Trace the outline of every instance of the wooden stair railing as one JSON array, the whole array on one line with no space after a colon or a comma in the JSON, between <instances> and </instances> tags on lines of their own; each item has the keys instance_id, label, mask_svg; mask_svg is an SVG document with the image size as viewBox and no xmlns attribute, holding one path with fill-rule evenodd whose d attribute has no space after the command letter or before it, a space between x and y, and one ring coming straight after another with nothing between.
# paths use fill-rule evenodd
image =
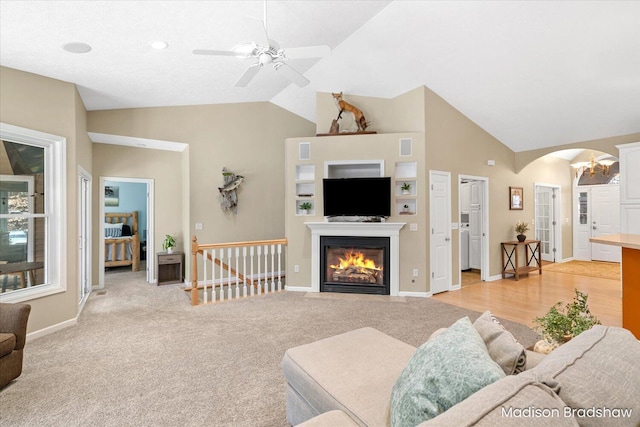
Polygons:
<instances>
[{"instance_id":1,"label":"wooden stair railing","mask_svg":"<svg viewBox=\"0 0 640 427\"><path fill-rule=\"evenodd\" d=\"M287 239L208 244L198 244L195 234L192 238L191 252L192 260L191 287L184 290L191 292L192 305L200 305L200 292L202 291L202 302L206 304L225 300L224 289L226 285L228 300L232 299L235 289L235 298L251 296L258 294L279 291L283 290L283 280L285 276L282 267L283 248L287 245ZM201 256L203 266L202 270L203 280L199 283L198 270L198 260ZM215 289L219 289L219 298ZM239 265L242 258L242 269ZM246 293L250 288L250 295ZM211 296L209 299L209 287ZM211 278L207 277L210 272Z\"/></svg>"}]
</instances>

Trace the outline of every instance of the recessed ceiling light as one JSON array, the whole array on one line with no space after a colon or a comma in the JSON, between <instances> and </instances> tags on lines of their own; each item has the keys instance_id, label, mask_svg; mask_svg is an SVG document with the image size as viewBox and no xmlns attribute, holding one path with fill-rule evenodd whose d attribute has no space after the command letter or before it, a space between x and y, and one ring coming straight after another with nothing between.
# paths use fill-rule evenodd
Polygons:
<instances>
[{"instance_id":1,"label":"recessed ceiling light","mask_svg":"<svg viewBox=\"0 0 640 427\"><path fill-rule=\"evenodd\" d=\"M159 41L154 41L150 43L150 45L153 49L160 50L164 49L168 47L168 43L164 41L158 40Z\"/></svg>"},{"instance_id":2,"label":"recessed ceiling light","mask_svg":"<svg viewBox=\"0 0 640 427\"><path fill-rule=\"evenodd\" d=\"M92 50L91 46L85 43L79 42L73 42L63 45L62 47L65 51L78 54L85 53L86 53Z\"/></svg>"}]
</instances>

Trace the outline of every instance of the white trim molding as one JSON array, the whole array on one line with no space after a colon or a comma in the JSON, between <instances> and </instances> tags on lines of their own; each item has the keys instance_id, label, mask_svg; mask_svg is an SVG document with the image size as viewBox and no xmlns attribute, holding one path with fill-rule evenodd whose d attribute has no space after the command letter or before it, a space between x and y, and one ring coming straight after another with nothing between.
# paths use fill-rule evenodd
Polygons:
<instances>
[{"instance_id":1,"label":"white trim molding","mask_svg":"<svg viewBox=\"0 0 640 427\"><path fill-rule=\"evenodd\" d=\"M305 225L311 229L312 235L311 243L312 247L311 266L311 288L310 292L320 292L320 236L381 237L390 237L390 269L389 273L390 285L390 296L399 296L399 232L407 223L381 223L347 222L305 222Z\"/></svg>"}]
</instances>

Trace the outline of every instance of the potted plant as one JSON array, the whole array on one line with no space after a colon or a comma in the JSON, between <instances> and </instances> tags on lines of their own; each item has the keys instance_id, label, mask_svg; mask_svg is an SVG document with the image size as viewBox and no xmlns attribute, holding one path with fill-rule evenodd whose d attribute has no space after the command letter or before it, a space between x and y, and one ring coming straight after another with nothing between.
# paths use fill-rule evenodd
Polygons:
<instances>
[{"instance_id":1,"label":"potted plant","mask_svg":"<svg viewBox=\"0 0 640 427\"><path fill-rule=\"evenodd\" d=\"M411 186L412 185L406 182L401 186L402 193L403 195L407 195L410 194Z\"/></svg>"},{"instance_id":2,"label":"potted plant","mask_svg":"<svg viewBox=\"0 0 640 427\"><path fill-rule=\"evenodd\" d=\"M163 243L163 249L167 251L167 253L172 253L174 248L176 244L176 241L174 237L168 234L166 234Z\"/></svg>"},{"instance_id":3,"label":"potted plant","mask_svg":"<svg viewBox=\"0 0 640 427\"><path fill-rule=\"evenodd\" d=\"M544 316L535 318L536 330L542 336L545 341L553 346L558 346L596 325L601 323L597 318L590 313L587 300L588 295L575 289L575 295L572 302L568 303L563 307L563 303L559 302L552 306Z\"/></svg>"},{"instance_id":4,"label":"potted plant","mask_svg":"<svg viewBox=\"0 0 640 427\"><path fill-rule=\"evenodd\" d=\"M524 242L526 239L526 235L523 234L529 229L529 224L523 221L517 221L515 226L514 229L518 234L517 233L517 238L519 242Z\"/></svg>"},{"instance_id":5,"label":"potted plant","mask_svg":"<svg viewBox=\"0 0 640 427\"><path fill-rule=\"evenodd\" d=\"M299 205L299 209L301 210L302 214L309 214L307 213L311 210L312 206L310 202L304 202Z\"/></svg>"},{"instance_id":6,"label":"potted plant","mask_svg":"<svg viewBox=\"0 0 640 427\"><path fill-rule=\"evenodd\" d=\"M409 207L406 203L403 207L403 211L401 212L405 213L409 213Z\"/></svg>"}]
</instances>

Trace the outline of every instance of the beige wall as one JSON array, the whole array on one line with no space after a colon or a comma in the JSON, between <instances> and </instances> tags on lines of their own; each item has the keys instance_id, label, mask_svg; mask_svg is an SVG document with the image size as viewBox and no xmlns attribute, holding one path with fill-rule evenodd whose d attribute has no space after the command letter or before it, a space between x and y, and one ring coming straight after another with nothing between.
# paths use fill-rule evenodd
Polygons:
<instances>
[{"instance_id":1,"label":"beige wall","mask_svg":"<svg viewBox=\"0 0 640 427\"><path fill-rule=\"evenodd\" d=\"M343 99L361 110L370 126L366 130L374 130L378 133L424 132L424 91L426 87L422 86L391 99L359 96L343 93ZM339 109L331 93L318 92L316 98L316 109L317 133L328 133L332 122L338 115ZM340 132L357 130L357 126L353 120L353 115L345 110L340 121Z\"/></svg>"},{"instance_id":2,"label":"beige wall","mask_svg":"<svg viewBox=\"0 0 640 427\"><path fill-rule=\"evenodd\" d=\"M183 211L183 204L182 197L183 191L182 166L184 153L178 152L103 144L97 143L94 147L93 169L94 173L93 188L94 197L92 203L93 216L92 221L95 225L93 229L92 248L93 255L92 269L93 283L98 284L99 245L101 228L99 226L103 221L100 217L100 177L152 179L154 184L154 230L147 230L154 233L156 251L162 250L161 245L165 234L174 235L178 240L177 250L183 250L185 246L185 238L182 227Z\"/></svg>"},{"instance_id":3,"label":"beige wall","mask_svg":"<svg viewBox=\"0 0 640 427\"><path fill-rule=\"evenodd\" d=\"M324 177L324 166L326 161L335 161L384 160L384 176L394 177L396 162L415 162L419 165L417 177L418 191L425 181L424 168L420 167L424 158L424 133L386 133L374 135L315 137L317 138L292 138L287 140L286 146L287 168L286 210L285 217L288 242L287 261L287 285L295 287L309 287L311 283L311 232L304 222L323 222L322 178ZM426 270L425 255L425 246L427 225L426 221L428 217L423 196L417 199L417 214L411 216L394 214L393 210L388 222L400 222L407 223L400 232L400 268L399 289L403 292L426 292L424 280L413 280L412 270L417 269L425 274ZM296 209L298 202L296 198L296 169L298 165L315 165L314 215L298 215ZM413 142L413 157L399 157L399 142L400 138L411 138ZM300 142L311 142L311 160L298 161L298 147ZM418 231L410 231L410 223L418 224ZM299 265L299 273L294 272L294 265ZM395 182L392 178L392 189Z\"/></svg>"},{"instance_id":4,"label":"beige wall","mask_svg":"<svg viewBox=\"0 0 640 427\"><path fill-rule=\"evenodd\" d=\"M78 314L77 255L77 238L78 232L77 221L77 174L79 166L91 173L91 147L84 131L86 127L86 112L74 85L60 81L0 66L0 122L61 136L66 138L67 162L67 238L66 269L62 272L67 288L66 292L28 301L32 308L28 326L29 333L35 331L74 319Z\"/></svg>"},{"instance_id":5,"label":"beige wall","mask_svg":"<svg viewBox=\"0 0 640 427\"><path fill-rule=\"evenodd\" d=\"M280 238L284 237L284 141L286 137L314 135L315 125L270 103L235 104L94 111L89 113L89 131L110 134L181 142L190 145L181 158L158 163L160 154L146 149L137 160L139 164L154 164L158 172L165 171L170 178L161 178L172 183L171 188L156 183L156 200L164 199L174 205L164 213L157 201L156 210L157 219L163 215L165 219L156 222L156 250L160 249L163 235L178 227L179 246L183 248L190 235L196 234L199 243L213 243ZM223 185L222 167L245 177L245 181L238 189L238 213L224 212L220 207L218 187ZM100 157L101 149L94 154L96 175L113 174L107 170L118 166L107 166ZM203 223L203 230L195 230L195 222ZM116 152L123 147L115 147Z\"/></svg>"},{"instance_id":6,"label":"beige wall","mask_svg":"<svg viewBox=\"0 0 640 427\"><path fill-rule=\"evenodd\" d=\"M420 87L392 99L373 98L345 95L345 99L360 108L372 123L370 129L377 131L378 135L339 136L305 139L298 138L287 141L288 200L287 205L287 235L289 239L289 260L288 283L292 286L308 286L310 279L310 233L304 221L322 221L322 200L317 203L315 216L310 218L295 215L294 178L298 142L311 141L312 163L316 164L316 182L322 177L322 166L325 159L344 160L352 159L383 158L386 162L388 176L393 176L393 165L398 159L397 141L400 135L391 132L419 131L414 136L414 146L420 147L418 152L420 204L419 214L410 221L418 222L419 230L429 230L429 203L428 170L451 172L452 223L458 223L458 184L460 175L486 177L489 181L489 277L497 277L501 272L500 242L516 239L513 227L518 219L532 223L534 216L534 182L561 186L561 217L569 221L562 224L562 253L564 258L572 257L571 212L571 193L572 177L569 162L555 158L542 158L535 160L519 173L514 170L515 153L470 120L428 88ZM410 232L406 229L401 232L401 292L430 292L428 278L430 271L428 234ZM331 93L317 93L318 132L326 132L330 123L338 114ZM525 200L524 211L509 210L508 203L509 186L523 187ZM459 243L458 229L451 232L452 242L452 284L457 286L459 277ZM420 279L412 281L411 272L412 268L420 268ZM344 115L345 128L350 128L351 115ZM294 264L300 265L300 273L293 273ZM390 219L405 222L407 216ZM496 166L488 166L487 160L493 160ZM322 128L324 121L327 129Z\"/></svg>"},{"instance_id":7,"label":"beige wall","mask_svg":"<svg viewBox=\"0 0 640 427\"><path fill-rule=\"evenodd\" d=\"M514 152L474 123L431 90L426 89L426 129L427 153L426 160L427 168L448 171L452 173L452 222L458 222L458 174L489 178L489 232L490 276L498 276L501 272L501 263L500 242L515 239L515 233L512 228L519 219L531 223L534 218L534 182L559 185L562 189L562 218L569 218L569 223L563 223L563 258L572 257L571 221L571 178L569 162L558 159L540 159L535 161L519 174L514 171ZM509 210L508 202L509 186L524 187L524 210ZM454 284L456 283L459 266L457 229L452 231ZM487 160L495 160L495 166L488 166Z\"/></svg>"}]
</instances>

